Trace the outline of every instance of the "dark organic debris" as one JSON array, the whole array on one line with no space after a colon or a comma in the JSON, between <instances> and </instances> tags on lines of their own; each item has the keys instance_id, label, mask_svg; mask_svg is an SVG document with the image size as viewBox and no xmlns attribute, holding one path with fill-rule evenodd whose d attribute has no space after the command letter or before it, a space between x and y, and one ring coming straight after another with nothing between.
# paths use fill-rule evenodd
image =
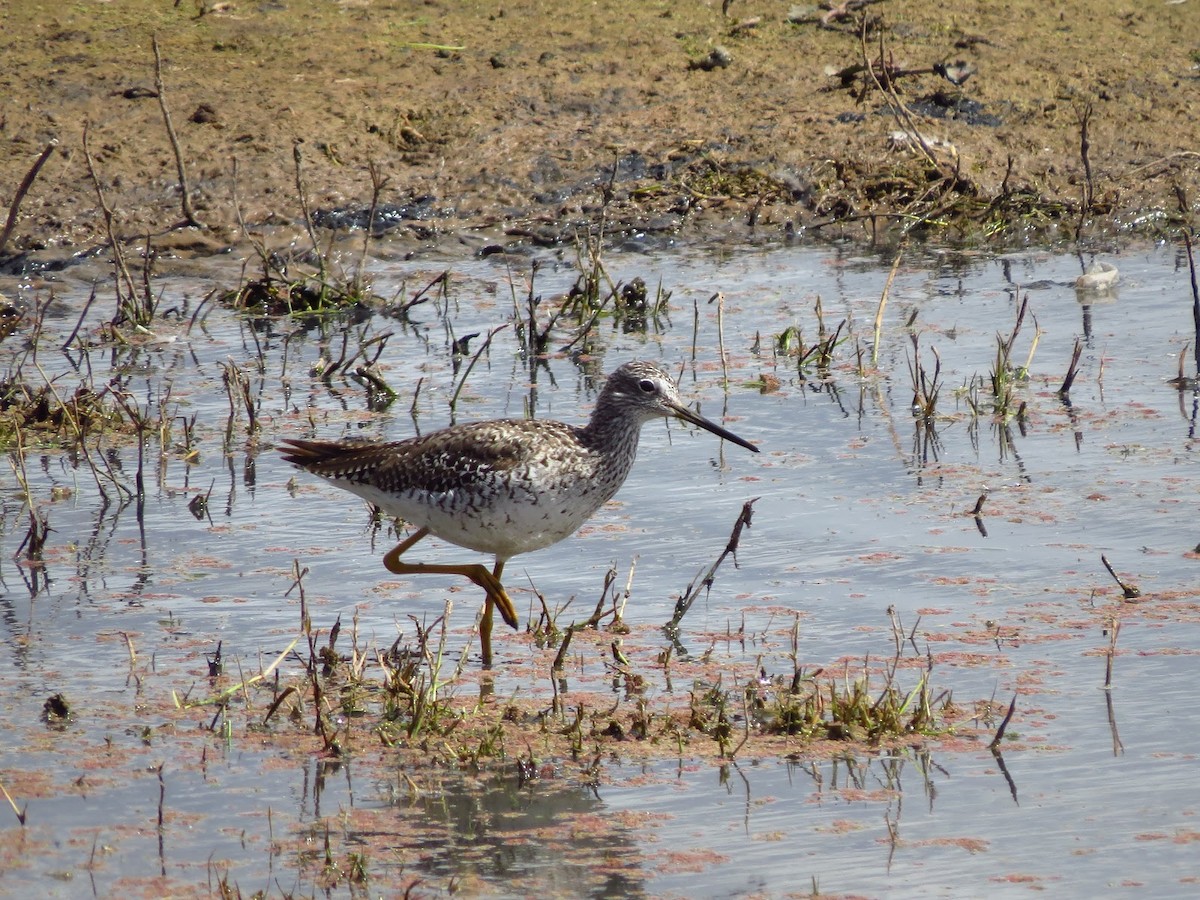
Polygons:
<instances>
[{"instance_id":1,"label":"dark organic debris","mask_svg":"<svg viewBox=\"0 0 1200 900\"><path fill-rule=\"evenodd\" d=\"M376 206L372 219L370 207L363 206L313 210L312 222L317 227L338 230L365 229L370 222L372 234L378 235L386 233L399 227L406 222L427 220L436 216L435 199L432 195L423 195L403 204L385 203Z\"/></svg>"},{"instance_id":2,"label":"dark organic debris","mask_svg":"<svg viewBox=\"0 0 1200 900\"><path fill-rule=\"evenodd\" d=\"M18 377L0 378L0 448L15 447L18 439L26 446L62 443L68 445L76 443L84 433L95 433L106 429L123 429L121 411L111 403L111 395L107 389L97 392L81 384L72 394L51 385L33 386Z\"/></svg>"},{"instance_id":3,"label":"dark organic debris","mask_svg":"<svg viewBox=\"0 0 1200 900\"><path fill-rule=\"evenodd\" d=\"M190 116L189 121L198 124L213 124L219 121L215 108L209 104L205 103L200 103Z\"/></svg>"},{"instance_id":4,"label":"dark organic debris","mask_svg":"<svg viewBox=\"0 0 1200 900\"><path fill-rule=\"evenodd\" d=\"M984 112L984 106L977 101L955 96L942 91L938 91L925 97L915 100L908 104L910 111L916 114L942 119L952 119L972 126L999 127L1004 123L1001 118L993 114Z\"/></svg>"},{"instance_id":5,"label":"dark organic debris","mask_svg":"<svg viewBox=\"0 0 1200 900\"><path fill-rule=\"evenodd\" d=\"M1133 600L1141 597L1141 591L1135 584L1124 581L1116 572L1111 564L1105 555L1101 553L1101 560L1110 575L1121 589L1125 600Z\"/></svg>"},{"instance_id":6,"label":"dark organic debris","mask_svg":"<svg viewBox=\"0 0 1200 900\"><path fill-rule=\"evenodd\" d=\"M707 55L701 59L690 61L687 67L692 70L712 71L719 68L727 68L732 62L732 55L723 47L717 46Z\"/></svg>"},{"instance_id":7,"label":"dark organic debris","mask_svg":"<svg viewBox=\"0 0 1200 900\"><path fill-rule=\"evenodd\" d=\"M314 281L289 280L284 278L265 277L247 282L237 289L228 291L220 295L221 302L233 308L261 315L282 315L301 316L358 310L365 317L368 313L363 307L361 297L353 292L334 289Z\"/></svg>"},{"instance_id":8,"label":"dark organic debris","mask_svg":"<svg viewBox=\"0 0 1200 900\"><path fill-rule=\"evenodd\" d=\"M0 342L17 330L23 317L23 313L17 306L2 295L0 295Z\"/></svg>"},{"instance_id":9,"label":"dark organic debris","mask_svg":"<svg viewBox=\"0 0 1200 900\"><path fill-rule=\"evenodd\" d=\"M132 87L117 93L125 99L140 99L155 98L159 95L154 89L143 87Z\"/></svg>"},{"instance_id":10,"label":"dark organic debris","mask_svg":"<svg viewBox=\"0 0 1200 900\"><path fill-rule=\"evenodd\" d=\"M71 714L71 709L68 702L60 692L51 696L44 702L43 709L43 719L48 722L67 720Z\"/></svg>"}]
</instances>

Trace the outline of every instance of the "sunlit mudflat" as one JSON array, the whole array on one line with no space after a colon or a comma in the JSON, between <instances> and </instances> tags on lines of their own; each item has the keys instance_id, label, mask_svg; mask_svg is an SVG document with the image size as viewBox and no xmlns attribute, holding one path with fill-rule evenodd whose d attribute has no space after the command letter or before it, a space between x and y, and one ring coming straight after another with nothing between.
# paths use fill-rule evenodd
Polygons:
<instances>
[{"instance_id":1,"label":"sunlit mudflat","mask_svg":"<svg viewBox=\"0 0 1200 900\"><path fill-rule=\"evenodd\" d=\"M160 320L132 343L58 352L76 326L96 271L59 276L31 357L28 328L0 342L0 366L72 393L80 383L106 385L172 432L165 451L154 433L143 441L144 505L131 498L140 461L134 441L93 440L87 457L29 446L0 475L0 614L3 618L3 726L0 891L51 896L205 895L235 884L244 896L466 894L574 896L977 896L1094 894L1141 886L1156 896L1192 896L1199 878L1200 792L1193 784L1200 729L1190 690L1200 639L1196 394L1169 381L1195 371L1187 259L1168 246L1103 255L1122 275L1115 292L1077 294L1078 257L1045 253L915 255L902 260L876 333L876 314L892 260L855 249L778 247L713 253L609 252L607 275L672 292L666 313L637 324L601 318L582 344L567 320L552 330L547 364L532 366L518 346L529 290L528 258L379 255L369 266L376 294L405 298L449 268L451 289L401 318L383 313L311 323L249 317L201 300L242 273L232 260L161 277ZM390 576L378 561L396 537L351 496L283 465L271 444L284 435L404 437L456 421L528 414L584 422L603 373L635 356L658 360L680 374L684 398L762 448L757 456L682 427L647 426L633 473L618 497L574 538L511 562L504 576L524 620L539 621L542 596L560 628L588 619L603 595L623 604L625 676L614 665L608 632L580 632L559 676L550 671L557 650L528 634L496 630L497 666L483 679L473 630L481 596L468 582ZM289 699L265 724L262 704L235 690L220 704L195 705L261 672L280 689L304 672L300 597L314 627L381 654L448 612L442 692L465 710L511 698L541 698L548 715L498 752L448 765L446 740L389 749L347 703L327 698L342 755L317 751L310 696ZM800 739L740 745L751 701L735 704L730 742L667 740L664 722L710 688L715 670L735 697L795 671L856 674L895 658L906 690L923 672L973 727L926 740L817 751ZM545 731L570 726L572 708L629 710L641 701L651 713L649 738L585 742L576 755L548 755ZM314 371L390 332L378 370L400 398L372 413L363 383ZM754 498L752 523L670 639L662 631L679 597L723 550L744 503ZM541 324L579 274L570 259L546 256L533 282ZM1010 338L1010 396L996 402L997 345ZM48 530L39 558L28 558L29 496ZM234 369L246 378L257 429L226 386ZM452 417L449 401L481 341L503 324L467 379ZM465 551L428 542L423 559L460 562ZM996 754L986 746L1013 698L1016 710ZM3 289L46 304L51 284ZM451 342L478 332L456 373ZM43 712L54 694L70 703L65 722ZM1059 395L1078 340L1081 353L1069 395ZM84 331L112 315L100 293ZM826 365L805 353L836 333ZM1100 557L1139 595L1126 599ZM913 414L914 393L933 403L929 416ZM208 677L219 644L225 674Z\"/></svg>"}]
</instances>

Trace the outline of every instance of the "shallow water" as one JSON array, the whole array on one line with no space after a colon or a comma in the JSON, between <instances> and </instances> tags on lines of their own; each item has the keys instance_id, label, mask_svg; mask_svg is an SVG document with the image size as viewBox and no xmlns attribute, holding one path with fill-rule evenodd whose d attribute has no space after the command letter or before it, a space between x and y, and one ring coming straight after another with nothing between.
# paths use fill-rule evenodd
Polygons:
<instances>
[{"instance_id":1,"label":"shallow water","mask_svg":"<svg viewBox=\"0 0 1200 900\"><path fill-rule=\"evenodd\" d=\"M212 285L236 283L240 264L221 260L162 278L163 307L181 307L148 344L71 358L49 351L71 333L91 285L77 272L56 283L37 366L66 387L88 367L99 385L118 375L133 404L196 419L197 461L146 450L146 507L103 501L91 469L61 453L28 452L24 463L31 493L52 528L40 569L16 554L29 522L15 477L0 476L0 597L6 674L0 775L29 824L0 809L8 844L0 888L68 896L129 891L205 893L223 872L244 891L320 893L311 860L322 856L325 829L366 853L372 893L420 876L420 892L704 896L822 891L870 896L1097 893L1144 885L1156 896L1191 896L1200 873L1194 768L1200 734L1189 687L1198 651L1196 399L1167 384L1194 334L1186 263L1172 247L1144 247L1104 258L1122 270L1116 294L1080 298L1072 287L1080 260L1042 252L915 256L896 272L875 365L870 365L875 314L890 262L851 248L770 247L711 253L625 250L605 258L614 282L639 276L672 292L669 316L635 332L603 322L587 362L556 356L531 390L512 327L499 332L469 379L455 418L536 415L582 422L601 375L632 356L659 359L681 375L684 397L763 449L758 456L679 427L646 426L636 468L616 500L571 540L510 562L505 579L523 616L534 604L530 581L560 612L560 624L588 617L610 563L623 587L636 560L625 618L641 636L625 649L650 670L676 596L720 553L744 501L758 498L738 552L684 619L678 651L790 674L788 634L798 615L801 662L834 670L892 654L890 607L934 665L933 681L961 703L1019 698L1002 767L981 744L827 761L740 758L722 767L693 758L643 764L607 758L594 786L579 785L562 764L528 780L508 769L476 775L440 772L357 782L353 758L334 765L268 743L232 706L233 731L221 742L204 730L213 710L200 710L189 733L145 714L172 693L208 694L205 657L216 649L251 670L276 658L299 632L293 563L302 566L309 613L326 629L337 617L383 648L453 600L451 654L469 652L475 590L430 576L397 583L377 563L391 536L373 532L363 503L286 467L272 450L247 439L244 412L231 417L221 364L247 371L266 443L291 434L406 436L451 422L451 337L495 329L523 307L528 260L389 255L385 246L370 268L378 294L411 293L447 267L454 272L446 310L417 306L409 323L378 315L354 326L354 341L391 331L381 368L402 397L384 414L367 413L361 386L308 374L323 349L339 357L341 330L248 320L213 305L190 333L182 327ZM1024 423L971 413L995 359L997 334L1013 330L1018 285L1030 304L1012 356L1029 366ZM496 694L547 690L549 650L497 631ZM773 350L774 337L795 324L813 341L818 296L827 327L848 333L826 377ZM913 334L926 369L941 359L940 415L932 432L911 415ZM547 303L576 279L573 265L547 255L534 284ZM37 725L44 700L61 691L77 711L65 729ZM603 681L602 664L582 655L567 672L568 691ZM102 459L129 485L139 464L135 448L104 448ZM1056 396L1077 337L1084 347L1069 407ZM1112 692L1102 690L1112 616L1121 617ZM1099 556L1143 591L1137 603L1123 603ZM691 683L653 682L651 695L685 707ZM427 542L422 559L458 561L462 552ZM187 504L211 488L207 517L194 518ZM0 345L4 371L21 349L13 336ZM987 491L979 528L969 511ZM419 378L418 417L408 411Z\"/></svg>"}]
</instances>

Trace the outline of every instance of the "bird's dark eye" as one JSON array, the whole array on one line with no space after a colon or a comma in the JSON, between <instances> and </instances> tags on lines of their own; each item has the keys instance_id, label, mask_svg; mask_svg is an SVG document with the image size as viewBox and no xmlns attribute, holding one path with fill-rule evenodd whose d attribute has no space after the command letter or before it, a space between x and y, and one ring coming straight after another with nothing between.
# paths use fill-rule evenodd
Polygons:
<instances>
[{"instance_id":1,"label":"bird's dark eye","mask_svg":"<svg viewBox=\"0 0 1200 900\"><path fill-rule=\"evenodd\" d=\"M649 379L643 379L639 381L638 385L641 391L645 393L653 393L656 391L656 387L653 381Z\"/></svg>"}]
</instances>

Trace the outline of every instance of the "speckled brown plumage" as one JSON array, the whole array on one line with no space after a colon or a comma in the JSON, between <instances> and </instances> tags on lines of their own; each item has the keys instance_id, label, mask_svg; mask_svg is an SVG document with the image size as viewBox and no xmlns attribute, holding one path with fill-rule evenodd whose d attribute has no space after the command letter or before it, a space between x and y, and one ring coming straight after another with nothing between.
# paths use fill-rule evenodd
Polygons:
<instances>
[{"instance_id":1,"label":"speckled brown plumage","mask_svg":"<svg viewBox=\"0 0 1200 900\"><path fill-rule=\"evenodd\" d=\"M398 442L286 440L282 458L372 502L386 512L419 527L420 531L397 549L401 553L428 532L458 546L494 555L496 589L505 562L512 556L549 546L574 532L619 490L633 465L642 424L657 417L680 418L756 452L757 448L683 406L671 376L655 364L631 361L609 375L587 425L582 427L552 421L505 419L458 425ZM465 573L489 590L489 607L496 600L511 625L517 624L506 595L480 580L477 566ZM384 560L393 571L457 571L459 567L431 567L399 563L396 550Z\"/></svg>"}]
</instances>

